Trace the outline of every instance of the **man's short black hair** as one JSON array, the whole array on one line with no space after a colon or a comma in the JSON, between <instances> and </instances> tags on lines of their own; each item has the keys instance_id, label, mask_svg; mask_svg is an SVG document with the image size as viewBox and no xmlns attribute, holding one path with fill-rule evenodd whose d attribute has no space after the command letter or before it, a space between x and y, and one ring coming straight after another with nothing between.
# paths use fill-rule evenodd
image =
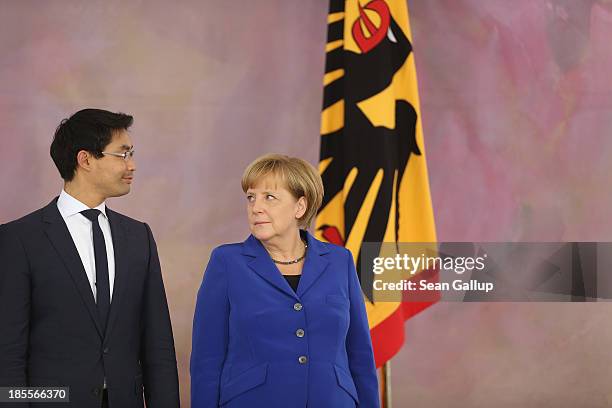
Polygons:
<instances>
[{"instance_id":1,"label":"man's short black hair","mask_svg":"<svg viewBox=\"0 0 612 408\"><path fill-rule=\"evenodd\" d=\"M50 148L50 154L62 177L66 181L72 181L77 167L77 153L82 150L90 152L97 158L101 158L103 149L111 142L114 131L126 130L133 124L133 117L123 113L115 113L104 110L90 108L78 111L69 118L62 120L55 132L54 138Z\"/></svg>"}]
</instances>

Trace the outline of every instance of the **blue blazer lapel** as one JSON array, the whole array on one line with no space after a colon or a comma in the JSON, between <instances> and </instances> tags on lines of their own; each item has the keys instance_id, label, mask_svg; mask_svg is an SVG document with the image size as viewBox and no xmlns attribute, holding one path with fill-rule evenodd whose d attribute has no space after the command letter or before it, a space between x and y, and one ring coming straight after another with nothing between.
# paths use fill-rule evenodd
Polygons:
<instances>
[{"instance_id":1,"label":"blue blazer lapel","mask_svg":"<svg viewBox=\"0 0 612 408\"><path fill-rule=\"evenodd\" d=\"M249 267L265 280L279 290L292 297L295 298L296 294L291 288L286 280L282 276L280 272L271 259L269 255L261 243L251 234L243 243L243 254L251 258L247 263Z\"/></svg>"},{"instance_id":2,"label":"blue blazer lapel","mask_svg":"<svg viewBox=\"0 0 612 408\"><path fill-rule=\"evenodd\" d=\"M125 286L128 273L127 266L129 258L129 251L127 247L127 233L125 225L121 221L118 215L113 211L107 208L106 213L110 224L113 243L113 247L115 262L115 274L113 292L105 336L105 340L109 338L113 327L118 315Z\"/></svg>"},{"instance_id":3,"label":"blue blazer lapel","mask_svg":"<svg viewBox=\"0 0 612 408\"><path fill-rule=\"evenodd\" d=\"M57 207L57 198L43 209L43 222L48 224L45 230L46 235L64 263L73 280L82 299L91 317L100 336L102 337L102 332L97 309L89 281L87 277L80 257L67 227Z\"/></svg>"},{"instance_id":4,"label":"blue blazer lapel","mask_svg":"<svg viewBox=\"0 0 612 408\"><path fill-rule=\"evenodd\" d=\"M329 251L323 243L315 239L310 233L306 232L308 247L305 262L302 271L302 275L298 287L297 294L300 298L307 292L328 267L329 262L324 255L328 253Z\"/></svg>"}]
</instances>

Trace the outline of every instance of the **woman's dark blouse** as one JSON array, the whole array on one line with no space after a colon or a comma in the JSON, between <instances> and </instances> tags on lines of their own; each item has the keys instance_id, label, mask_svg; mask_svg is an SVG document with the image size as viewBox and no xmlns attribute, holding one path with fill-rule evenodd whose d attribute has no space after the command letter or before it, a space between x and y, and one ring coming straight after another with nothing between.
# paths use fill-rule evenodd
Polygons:
<instances>
[{"instance_id":1,"label":"woman's dark blouse","mask_svg":"<svg viewBox=\"0 0 612 408\"><path fill-rule=\"evenodd\" d=\"M301 275L283 275L285 279L286 279L290 286L294 291L295 292L297 292L297 290L299 282Z\"/></svg>"}]
</instances>

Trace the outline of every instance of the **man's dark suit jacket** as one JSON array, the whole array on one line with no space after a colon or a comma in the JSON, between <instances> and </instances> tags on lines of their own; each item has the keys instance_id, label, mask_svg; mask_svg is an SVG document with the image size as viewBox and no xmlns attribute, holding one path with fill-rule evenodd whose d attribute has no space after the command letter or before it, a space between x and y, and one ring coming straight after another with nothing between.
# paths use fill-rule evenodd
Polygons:
<instances>
[{"instance_id":1,"label":"man's dark suit jacket","mask_svg":"<svg viewBox=\"0 0 612 408\"><path fill-rule=\"evenodd\" d=\"M114 287L106 333L102 332L93 294L79 255L57 206L57 198L47 206L18 220L0 226L0 386L70 386L70 404L58 404L57 407L100 408L102 388L106 377L110 408L143 407L143 387L147 408L179 406L178 376L172 331L155 241L148 225L107 209L106 213L110 223L116 264ZM16 407L24 408L27 404L19 403ZM45 407L57 406L46 402Z\"/></svg>"}]
</instances>

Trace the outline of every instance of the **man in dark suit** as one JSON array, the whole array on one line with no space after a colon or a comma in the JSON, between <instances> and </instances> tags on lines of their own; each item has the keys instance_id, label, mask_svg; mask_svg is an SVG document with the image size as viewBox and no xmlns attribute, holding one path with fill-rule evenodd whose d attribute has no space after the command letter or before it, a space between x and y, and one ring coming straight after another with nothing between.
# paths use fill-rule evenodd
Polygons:
<instances>
[{"instance_id":1,"label":"man in dark suit","mask_svg":"<svg viewBox=\"0 0 612 408\"><path fill-rule=\"evenodd\" d=\"M45 207L13 222L0 226L0 386L68 386L70 403L57 403L58 407L96 408L103 407L118 408L143 407L143 389L147 408L171 408L179 406L179 391L175 351L169 314L155 241L148 225L115 212L105 206L105 199L129 193L135 169L133 145L127 130L132 124L132 116L96 109L85 109L62 121L56 131L50 153L65 183L62 193ZM18 403L17 408L28 404Z\"/></svg>"}]
</instances>

